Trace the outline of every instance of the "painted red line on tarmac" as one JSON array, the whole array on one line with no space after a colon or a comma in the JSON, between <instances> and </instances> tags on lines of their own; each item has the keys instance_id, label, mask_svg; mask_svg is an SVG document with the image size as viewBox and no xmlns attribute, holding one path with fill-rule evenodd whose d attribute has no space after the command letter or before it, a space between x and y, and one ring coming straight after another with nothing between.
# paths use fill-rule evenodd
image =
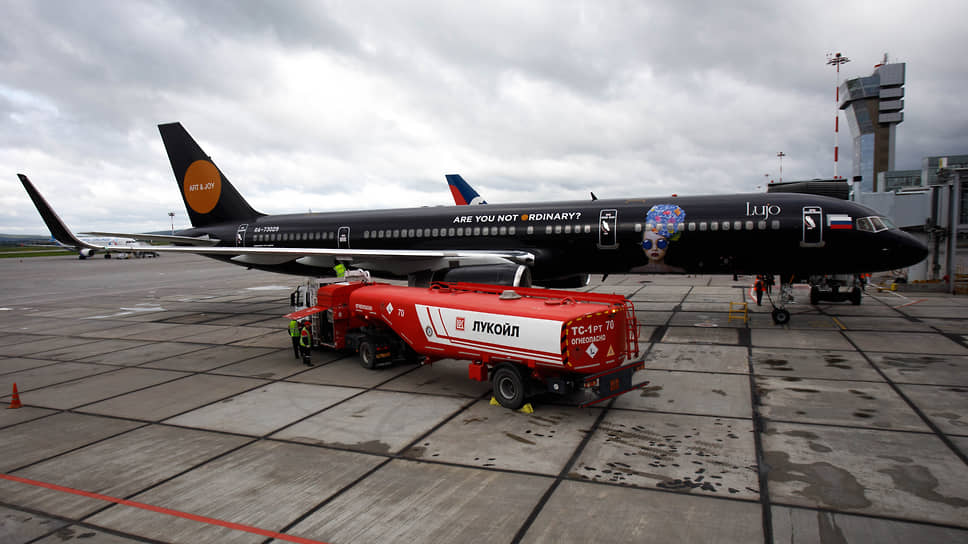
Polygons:
<instances>
[{"instance_id":1,"label":"painted red line on tarmac","mask_svg":"<svg viewBox=\"0 0 968 544\"><path fill-rule=\"evenodd\" d=\"M0 478L29 485L100 500L129 506L145 510L236 530L256 534L262 536L300 544L327 544L320 541L279 533L255 527L179 511L143 503L80 490L49 483L6 474L0 474Z\"/></svg>"}]
</instances>

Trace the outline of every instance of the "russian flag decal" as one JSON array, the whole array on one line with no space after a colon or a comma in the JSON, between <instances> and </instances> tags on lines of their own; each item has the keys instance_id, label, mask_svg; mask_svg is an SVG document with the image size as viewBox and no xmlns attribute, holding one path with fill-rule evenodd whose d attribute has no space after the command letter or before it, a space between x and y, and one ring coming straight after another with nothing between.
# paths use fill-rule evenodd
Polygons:
<instances>
[{"instance_id":1,"label":"russian flag decal","mask_svg":"<svg viewBox=\"0 0 968 544\"><path fill-rule=\"evenodd\" d=\"M843 214L828 214L827 217L828 223L828 227L832 229L852 229L853 226L852 219L849 215Z\"/></svg>"}]
</instances>

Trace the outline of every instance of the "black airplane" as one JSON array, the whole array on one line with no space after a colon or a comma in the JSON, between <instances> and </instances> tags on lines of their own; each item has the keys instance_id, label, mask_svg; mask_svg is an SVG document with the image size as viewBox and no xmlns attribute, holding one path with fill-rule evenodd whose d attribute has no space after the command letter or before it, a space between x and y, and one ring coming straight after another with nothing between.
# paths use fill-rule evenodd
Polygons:
<instances>
[{"instance_id":1,"label":"black airplane","mask_svg":"<svg viewBox=\"0 0 968 544\"><path fill-rule=\"evenodd\" d=\"M425 285L433 281L469 281L510 285L537 285L562 288L585 285L589 274L664 273L725 274L777 274L782 277L816 274L848 274L896 269L915 264L927 256L927 247L873 210L852 202L814 195L790 193L764 193L458 206L268 215L254 210L179 123L158 125L193 228L169 236L104 233L173 244L153 247L154 251L193 253L256 269L314 277L337 276L341 268L361 268L378 277L407 278L413 285ZM19 177L44 218L57 216L24 175ZM83 245L64 225L51 229L57 240L74 245Z\"/></svg>"}]
</instances>

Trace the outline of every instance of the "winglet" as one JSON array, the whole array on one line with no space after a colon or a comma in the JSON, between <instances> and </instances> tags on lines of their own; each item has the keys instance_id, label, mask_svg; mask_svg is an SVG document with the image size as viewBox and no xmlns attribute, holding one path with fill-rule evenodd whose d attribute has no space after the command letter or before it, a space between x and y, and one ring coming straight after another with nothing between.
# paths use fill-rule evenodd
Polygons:
<instances>
[{"instance_id":1,"label":"winglet","mask_svg":"<svg viewBox=\"0 0 968 544\"><path fill-rule=\"evenodd\" d=\"M63 244L79 248L97 249L101 249L101 247L84 242L77 238L55 212L26 176L22 174L17 174L31 199L55 239Z\"/></svg>"}]
</instances>

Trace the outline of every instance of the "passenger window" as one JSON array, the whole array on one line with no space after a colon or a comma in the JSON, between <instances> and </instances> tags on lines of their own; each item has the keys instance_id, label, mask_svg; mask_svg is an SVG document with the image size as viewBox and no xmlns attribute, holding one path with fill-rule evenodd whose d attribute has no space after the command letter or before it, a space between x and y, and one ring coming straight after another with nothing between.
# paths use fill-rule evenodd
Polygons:
<instances>
[{"instance_id":1,"label":"passenger window","mask_svg":"<svg viewBox=\"0 0 968 544\"><path fill-rule=\"evenodd\" d=\"M450 237L454 237L455 235L455 228L451 227L447 229L449 238Z\"/></svg>"},{"instance_id":2,"label":"passenger window","mask_svg":"<svg viewBox=\"0 0 968 544\"><path fill-rule=\"evenodd\" d=\"M572 228L571 225L566 225L564 228L564 232L565 234L569 234L572 232Z\"/></svg>"},{"instance_id":3,"label":"passenger window","mask_svg":"<svg viewBox=\"0 0 968 544\"><path fill-rule=\"evenodd\" d=\"M708 226L706 222L700 222L699 224L699 228L700 232L704 232L707 231Z\"/></svg>"},{"instance_id":4,"label":"passenger window","mask_svg":"<svg viewBox=\"0 0 968 544\"><path fill-rule=\"evenodd\" d=\"M753 221L746 221L745 226L746 230L752 230L754 229L754 225Z\"/></svg>"},{"instance_id":5,"label":"passenger window","mask_svg":"<svg viewBox=\"0 0 968 544\"><path fill-rule=\"evenodd\" d=\"M433 228L431 232L431 236L434 237L438 237L439 233L439 229L437 228Z\"/></svg>"},{"instance_id":6,"label":"passenger window","mask_svg":"<svg viewBox=\"0 0 968 544\"><path fill-rule=\"evenodd\" d=\"M507 234L507 227L503 226L499 228L499 235L503 236Z\"/></svg>"},{"instance_id":7,"label":"passenger window","mask_svg":"<svg viewBox=\"0 0 968 544\"><path fill-rule=\"evenodd\" d=\"M691 231L695 231L696 229L696 223L694 222L689 222L687 226L688 230Z\"/></svg>"},{"instance_id":8,"label":"passenger window","mask_svg":"<svg viewBox=\"0 0 968 544\"><path fill-rule=\"evenodd\" d=\"M560 225L556 225L555 224L554 229L555 234L561 234L562 232L562 226Z\"/></svg>"},{"instance_id":9,"label":"passenger window","mask_svg":"<svg viewBox=\"0 0 968 544\"><path fill-rule=\"evenodd\" d=\"M478 236L481 234L481 230L480 227L474 227L473 230L473 234L474 236Z\"/></svg>"},{"instance_id":10,"label":"passenger window","mask_svg":"<svg viewBox=\"0 0 968 544\"><path fill-rule=\"evenodd\" d=\"M710 225L710 230L713 231L718 231L719 225L719 223L717 222L711 222Z\"/></svg>"},{"instance_id":11,"label":"passenger window","mask_svg":"<svg viewBox=\"0 0 968 544\"><path fill-rule=\"evenodd\" d=\"M508 227L508 233L510 236L514 236L516 232L516 227L512 226Z\"/></svg>"},{"instance_id":12,"label":"passenger window","mask_svg":"<svg viewBox=\"0 0 968 544\"><path fill-rule=\"evenodd\" d=\"M552 234L552 227L551 225L547 225L545 228L545 234L549 235Z\"/></svg>"},{"instance_id":13,"label":"passenger window","mask_svg":"<svg viewBox=\"0 0 968 544\"><path fill-rule=\"evenodd\" d=\"M634 232L638 233L641 232L642 232L642 224L638 223L637 222L634 226Z\"/></svg>"},{"instance_id":14,"label":"passenger window","mask_svg":"<svg viewBox=\"0 0 968 544\"><path fill-rule=\"evenodd\" d=\"M774 230L779 230L780 228L780 221L778 220L772 220L771 225L771 229Z\"/></svg>"},{"instance_id":15,"label":"passenger window","mask_svg":"<svg viewBox=\"0 0 968 544\"><path fill-rule=\"evenodd\" d=\"M767 222L764 220L762 220L758 222L757 227L760 230L766 230L767 226Z\"/></svg>"},{"instance_id":16,"label":"passenger window","mask_svg":"<svg viewBox=\"0 0 968 544\"><path fill-rule=\"evenodd\" d=\"M527 225L526 234L528 235L532 235L534 234L534 230L533 226L529 225L528 227Z\"/></svg>"},{"instance_id":17,"label":"passenger window","mask_svg":"<svg viewBox=\"0 0 968 544\"><path fill-rule=\"evenodd\" d=\"M464 228L462 227L458 227L457 230L457 236L463 236L464 234Z\"/></svg>"},{"instance_id":18,"label":"passenger window","mask_svg":"<svg viewBox=\"0 0 968 544\"><path fill-rule=\"evenodd\" d=\"M723 221L722 224L722 230L724 231L728 231L730 228L730 223L727 221Z\"/></svg>"}]
</instances>

